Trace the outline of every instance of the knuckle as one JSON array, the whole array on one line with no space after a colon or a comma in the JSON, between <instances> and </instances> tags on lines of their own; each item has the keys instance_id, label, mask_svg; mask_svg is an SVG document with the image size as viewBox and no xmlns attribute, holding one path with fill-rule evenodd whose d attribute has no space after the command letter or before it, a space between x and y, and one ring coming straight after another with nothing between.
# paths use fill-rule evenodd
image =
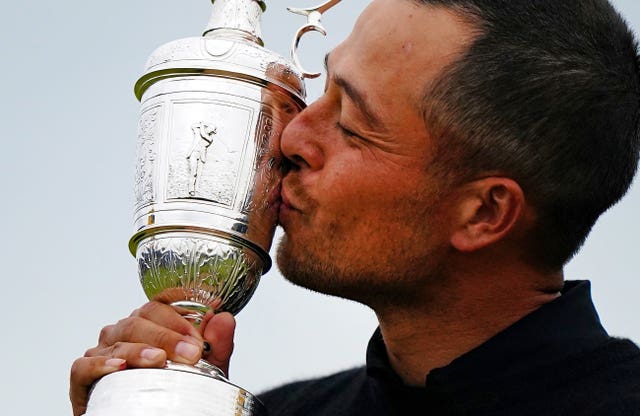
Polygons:
<instances>
[{"instance_id":1,"label":"knuckle","mask_svg":"<svg viewBox=\"0 0 640 416\"><path fill-rule=\"evenodd\" d=\"M123 340L132 340L134 335L136 332L137 324L141 318L135 317L131 317L120 320L117 325L119 329L120 338Z\"/></svg>"},{"instance_id":2,"label":"knuckle","mask_svg":"<svg viewBox=\"0 0 640 416\"><path fill-rule=\"evenodd\" d=\"M140 308L137 310L138 312L137 316L144 317L150 317L155 315L160 307L164 306L163 305L157 302L152 301L145 304Z\"/></svg>"},{"instance_id":3,"label":"knuckle","mask_svg":"<svg viewBox=\"0 0 640 416\"><path fill-rule=\"evenodd\" d=\"M98 339L99 343L102 343L109 338L114 328L114 325L107 325L100 330L99 337Z\"/></svg>"},{"instance_id":4,"label":"knuckle","mask_svg":"<svg viewBox=\"0 0 640 416\"><path fill-rule=\"evenodd\" d=\"M94 373L97 363L96 359L85 357L80 357L73 362L70 371L70 379L71 383L79 385L86 384L89 380L93 380L95 377Z\"/></svg>"},{"instance_id":5,"label":"knuckle","mask_svg":"<svg viewBox=\"0 0 640 416\"><path fill-rule=\"evenodd\" d=\"M138 347L137 344L133 344L125 342L116 342L107 349L104 353L105 356L112 358L118 358L128 360L135 358Z\"/></svg>"},{"instance_id":6,"label":"knuckle","mask_svg":"<svg viewBox=\"0 0 640 416\"><path fill-rule=\"evenodd\" d=\"M89 358L87 357L92 357L100 355L98 351L99 350L98 347L93 347L86 350L83 357Z\"/></svg>"},{"instance_id":7,"label":"knuckle","mask_svg":"<svg viewBox=\"0 0 640 416\"><path fill-rule=\"evenodd\" d=\"M172 343L172 339L171 334L165 331L158 331L155 335L155 342L156 346L161 347L162 347L166 350L168 346Z\"/></svg>"},{"instance_id":8,"label":"knuckle","mask_svg":"<svg viewBox=\"0 0 640 416\"><path fill-rule=\"evenodd\" d=\"M111 357L116 358L127 358L127 347L129 344L124 342L118 341L113 344L113 345L109 347L108 351L108 355Z\"/></svg>"},{"instance_id":9,"label":"knuckle","mask_svg":"<svg viewBox=\"0 0 640 416\"><path fill-rule=\"evenodd\" d=\"M80 358L76 359L72 364L70 371L70 376L71 380L76 380L78 379L83 367L84 361L84 356Z\"/></svg>"}]
</instances>

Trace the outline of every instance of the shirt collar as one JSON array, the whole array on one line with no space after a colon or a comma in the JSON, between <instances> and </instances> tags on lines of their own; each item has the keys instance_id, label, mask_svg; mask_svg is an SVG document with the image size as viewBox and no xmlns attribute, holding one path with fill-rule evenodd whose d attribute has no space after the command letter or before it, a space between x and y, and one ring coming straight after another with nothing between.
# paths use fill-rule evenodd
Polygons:
<instances>
[{"instance_id":1,"label":"shirt collar","mask_svg":"<svg viewBox=\"0 0 640 416\"><path fill-rule=\"evenodd\" d=\"M426 386L451 385L462 385L476 383L494 374L523 370L597 346L607 339L608 335L602 326L591 300L589 281L566 281L560 297L544 305L476 348L461 356L445 367L432 370L426 379ZM378 327L371 339L367 351L367 373L371 376L396 384L402 384L400 377L394 372L389 363L381 333Z\"/></svg>"}]
</instances>

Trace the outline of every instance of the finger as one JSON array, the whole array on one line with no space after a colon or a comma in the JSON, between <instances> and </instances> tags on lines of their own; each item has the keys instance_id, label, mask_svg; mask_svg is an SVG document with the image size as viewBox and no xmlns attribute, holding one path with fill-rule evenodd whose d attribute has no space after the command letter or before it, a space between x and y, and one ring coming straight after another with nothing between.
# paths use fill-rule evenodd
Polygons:
<instances>
[{"instance_id":1,"label":"finger","mask_svg":"<svg viewBox=\"0 0 640 416\"><path fill-rule=\"evenodd\" d=\"M110 346L100 346L87 350L84 357L100 357L117 358L126 360L128 367L135 368L160 368L165 366L167 358L167 353L163 350L159 348L155 348L143 343L132 343L119 342Z\"/></svg>"},{"instance_id":2,"label":"finger","mask_svg":"<svg viewBox=\"0 0 640 416\"><path fill-rule=\"evenodd\" d=\"M202 336L204 337L204 331L208 323L215 315L213 311L210 310L206 312L206 313L203 317L201 322L200 323L197 327L199 330Z\"/></svg>"},{"instance_id":3,"label":"finger","mask_svg":"<svg viewBox=\"0 0 640 416\"><path fill-rule=\"evenodd\" d=\"M232 314L225 312L212 316L206 323L204 331L204 339L211 345L211 350L203 356L207 361L221 369L224 373L228 375L229 365L229 361L234 347L233 340L236 323Z\"/></svg>"},{"instance_id":4,"label":"finger","mask_svg":"<svg viewBox=\"0 0 640 416\"><path fill-rule=\"evenodd\" d=\"M173 306L158 302L148 302L140 308L134 311L131 316L134 317L140 317L159 324L180 334L199 338L200 332L195 328L193 324L184 318Z\"/></svg>"},{"instance_id":5,"label":"finger","mask_svg":"<svg viewBox=\"0 0 640 416\"><path fill-rule=\"evenodd\" d=\"M83 357L78 359L73 363L70 374L70 387L69 394L73 410L74 416L82 415L86 410L89 390L95 381L103 376L123 369L127 367L127 361L119 358L101 357Z\"/></svg>"},{"instance_id":6,"label":"finger","mask_svg":"<svg viewBox=\"0 0 640 416\"><path fill-rule=\"evenodd\" d=\"M130 344L145 344L150 347L162 349L166 352L166 358L179 363L194 364L202 355L203 341L201 335L195 330L196 337L179 333L149 320L136 316L122 319L116 324L103 328L98 347L87 351L87 356L105 355L105 349L119 349L119 354L113 351L107 353L116 356L131 358L128 348L132 348Z\"/></svg>"}]
</instances>

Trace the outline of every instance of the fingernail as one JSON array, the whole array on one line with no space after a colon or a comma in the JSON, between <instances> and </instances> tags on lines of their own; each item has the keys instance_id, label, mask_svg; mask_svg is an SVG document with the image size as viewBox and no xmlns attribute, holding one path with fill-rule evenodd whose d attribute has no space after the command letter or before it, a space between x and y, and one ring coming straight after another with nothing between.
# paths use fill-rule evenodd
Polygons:
<instances>
[{"instance_id":1,"label":"fingernail","mask_svg":"<svg viewBox=\"0 0 640 416\"><path fill-rule=\"evenodd\" d=\"M193 361L199 359L201 354L199 347L193 344L186 342L182 341L177 344L175 351L177 355L189 361Z\"/></svg>"},{"instance_id":2,"label":"fingernail","mask_svg":"<svg viewBox=\"0 0 640 416\"><path fill-rule=\"evenodd\" d=\"M112 358L105 361L104 366L107 367L116 369L121 370L125 368L126 368L126 360L118 358Z\"/></svg>"},{"instance_id":3,"label":"fingernail","mask_svg":"<svg viewBox=\"0 0 640 416\"><path fill-rule=\"evenodd\" d=\"M153 361L157 360L163 353L163 351L159 349L153 348L145 348L147 349L143 349L140 353L140 357L146 360Z\"/></svg>"}]
</instances>

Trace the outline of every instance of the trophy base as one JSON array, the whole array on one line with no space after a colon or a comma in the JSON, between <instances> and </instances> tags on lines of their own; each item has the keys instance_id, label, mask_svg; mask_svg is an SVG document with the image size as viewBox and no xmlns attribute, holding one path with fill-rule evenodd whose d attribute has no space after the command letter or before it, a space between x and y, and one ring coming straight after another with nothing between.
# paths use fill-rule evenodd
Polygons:
<instances>
[{"instance_id":1,"label":"trophy base","mask_svg":"<svg viewBox=\"0 0 640 416\"><path fill-rule=\"evenodd\" d=\"M264 406L256 397L247 391L216 375L208 374L193 366L170 363L164 369L129 369L109 374L98 381L93 387L85 416L229 416L258 416L267 415Z\"/></svg>"}]
</instances>

